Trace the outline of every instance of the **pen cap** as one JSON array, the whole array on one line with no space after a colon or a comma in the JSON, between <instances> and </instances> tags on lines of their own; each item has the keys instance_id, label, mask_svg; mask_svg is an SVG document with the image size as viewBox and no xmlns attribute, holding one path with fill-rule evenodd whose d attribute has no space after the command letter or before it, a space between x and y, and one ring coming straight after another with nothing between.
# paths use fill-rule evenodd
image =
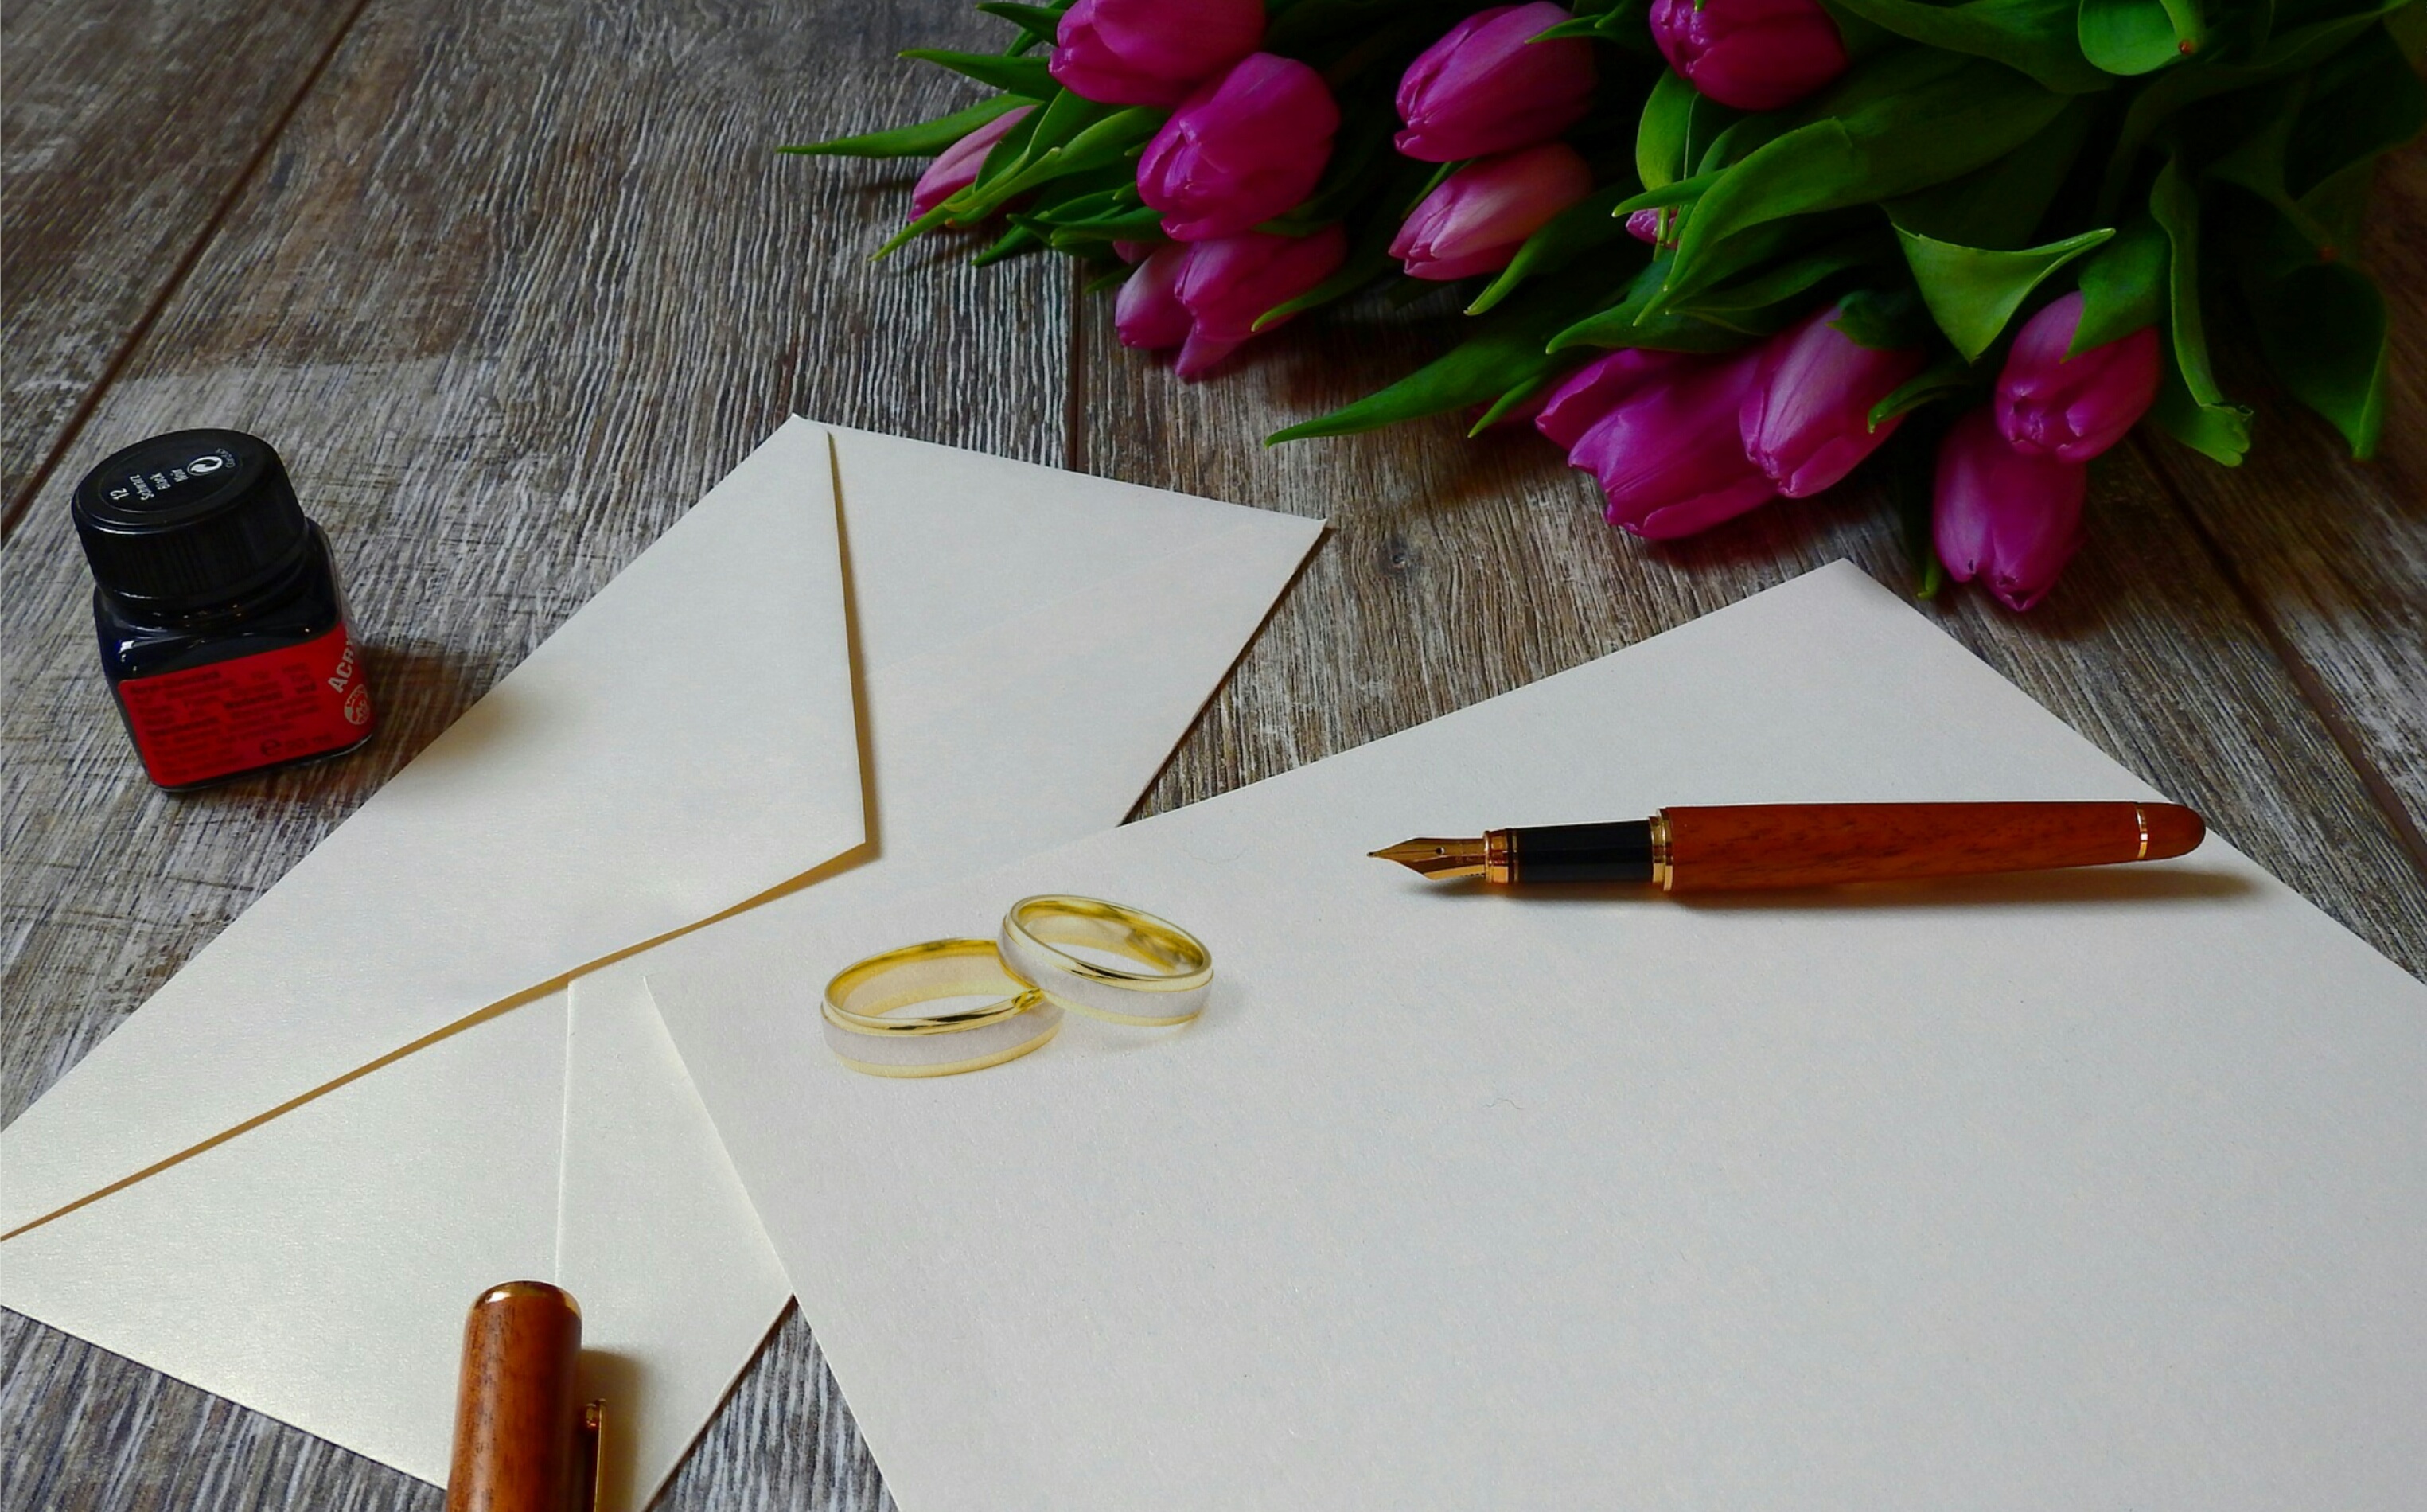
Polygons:
<instances>
[{"instance_id":1,"label":"pen cap","mask_svg":"<svg viewBox=\"0 0 2427 1512\"><path fill-rule=\"evenodd\" d=\"M570 1294L543 1281L512 1281L492 1288L475 1302L466 1322L453 1452L446 1504L447 1512L586 1512L589 1470L576 1372L581 1335L580 1310Z\"/></svg>"}]
</instances>

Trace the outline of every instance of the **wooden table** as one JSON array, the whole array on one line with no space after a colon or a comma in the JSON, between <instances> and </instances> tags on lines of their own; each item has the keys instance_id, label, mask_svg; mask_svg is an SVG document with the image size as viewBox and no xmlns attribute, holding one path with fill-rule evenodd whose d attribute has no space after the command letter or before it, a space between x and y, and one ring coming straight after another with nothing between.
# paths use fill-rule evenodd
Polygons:
<instances>
[{"instance_id":1,"label":"wooden table","mask_svg":"<svg viewBox=\"0 0 2427 1512\"><path fill-rule=\"evenodd\" d=\"M1701 540L1653 548L1604 528L1590 485L1530 436L1463 442L1446 423L1263 451L1254 438L1389 381L1440 347L1445 317L1369 310L1302 327L1198 387L1115 343L1107 301L1044 258L977 270L919 251L876 268L864 255L902 214L911 169L776 158L769 146L939 113L969 87L891 57L905 45L993 45L997 25L944 0L855 8L830 0L611 7L546 0L9 0L5 15L5 546L0 546L0 1122L11 1118L791 412L1331 520L1335 531L1140 808L1159 811L1292 768L1602 655L1842 555L1896 587L1910 581L1882 503L1867 489L1769 508ZM2050 602L2024 617L1961 591L1926 610L1948 633L2411 971L2427 970L2427 155L2414 146L2386 171L2368 255L2394 297L2396 381L2381 460L2353 465L2321 423L2262 399L2263 447L2239 472L2143 437L2113 452L2095 479L2090 544ZM162 429L229 424L274 437L342 558L387 721L382 740L351 760L178 799L152 790L134 764L98 678L66 493L104 451ZM437 1491L30 1322L0 1314L0 1506L436 1508ZM669 1507L889 1504L806 1325L788 1316L667 1494Z\"/></svg>"}]
</instances>

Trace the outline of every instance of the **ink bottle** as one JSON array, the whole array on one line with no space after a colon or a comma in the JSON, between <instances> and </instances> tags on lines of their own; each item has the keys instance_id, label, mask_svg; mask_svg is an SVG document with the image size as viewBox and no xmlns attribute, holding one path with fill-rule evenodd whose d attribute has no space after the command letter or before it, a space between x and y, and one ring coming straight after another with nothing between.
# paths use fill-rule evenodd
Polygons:
<instances>
[{"instance_id":1,"label":"ink bottle","mask_svg":"<svg viewBox=\"0 0 2427 1512\"><path fill-rule=\"evenodd\" d=\"M96 582L93 607L104 673L150 780L171 791L350 751L371 737L376 720L326 538L301 510L280 457L267 442L235 430L189 430L154 437L114 453L85 477L73 495L72 515Z\"/></svg>"}]
</instances>

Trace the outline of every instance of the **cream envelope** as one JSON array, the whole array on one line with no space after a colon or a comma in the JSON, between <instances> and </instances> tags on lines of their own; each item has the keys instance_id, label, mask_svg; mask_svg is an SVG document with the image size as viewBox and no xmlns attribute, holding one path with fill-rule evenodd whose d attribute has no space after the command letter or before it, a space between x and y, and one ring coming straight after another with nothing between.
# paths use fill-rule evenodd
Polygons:
<instances>
[{"instance_id":1,"label":"cream envelope","mask_svg":"<svg viewBox=\"0 0 2427 1512\"><path fill-rule=\"evenodd\" d=\"M0 1244L0 1302L431 1480L444 1477L461 1312L482 1286L516 1275L559 1279L584 1303L588 1370L610 1403L608 1505L635 1506L655 1492L782 1307L788 1287L633 971L568 976L827 863L780 903L788 915L1055 843L1120 821L1320 533L1315 523L793 420L0 1137L12 1223L101 1194Z\"/></svg>"},{"instance_id":2,"label":"cream envelope","mask_svg":"<svg viewBox=\"0 0 2427 1512\"><path fill-rule=\"evenodd\" d=\"M1836 565L1572 672L1298 771L1005 868L776 932L746 915L709 951L669 951L647 973L654 997L904 1512L1536 1507L2413 1507L2426 1480L2427 990L2217 838L2181 861L2096 871L1689 902L1627 889L1430 885L1364 852L1420 834L1641 816L1665 804L1873 799L2148 799L2152 791L1851 567ZM1064 889L1132 902L1198 930L1220 973L1201 1020L1162 1034L1074 1018L1038 1053L974 1075L890 1082L843 1070L819 1035L815 984L860 955L936 934L985 934L1014 898Z\"/></svg>"}]
</instances>

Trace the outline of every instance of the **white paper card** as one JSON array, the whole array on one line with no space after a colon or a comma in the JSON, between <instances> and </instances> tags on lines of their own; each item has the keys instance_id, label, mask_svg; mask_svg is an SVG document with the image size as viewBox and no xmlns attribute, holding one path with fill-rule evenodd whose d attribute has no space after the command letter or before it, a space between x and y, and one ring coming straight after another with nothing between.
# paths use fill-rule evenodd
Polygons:
<instances>
[{"instance_id":1,"label":"white paper card","mask_svg":"<svg viewBox=\"0 0 2427 1512\"><path fill-rule=\"evenodd\" d=\"M2403 1508L2426 1482L2427 991L2217 838L2183 861L2108 870L1686 902L1622 888L1488 890L1428 884L1363 852L1417 834L1641 815L1668 803L2154 797L2132 777L1859 573L1841 563L1576 671L1303 770L1004 869L651 969L651 988L904 1512L1526 1506ZM1013 898L1054 889L1130 901L1201 932L1221 973L1202 1020L1163 1034L1071 1019L1055 1044L1006 1066L935 1081L886 1081L841 1070L818 1036L817 985L854 958L929 935L986 933Z\"/></svg>"},{"instance_id":2,"label":"white paper card","mask_svg":"<svg viewBox=\"0 0 2427 1512\"><path fill-rule=\"evenodd\" d=\"M79 1067L0 1140L9 1177L116 1168L207 1123L196 1108L250 1107L224 1088L187 1085L243 1046L247 1087L309 1089L341 1042L385 1048L398 1004L453 1020L406 1053L347 1067L353 1075L136 1180L0 1244L0 1302L430 1480L446 1473L462 1315L481 1289L513 1276L559 1280L585 1310L585 1368L609 1403L603 1505L619 1512L653 1496L779 1313L788 1287L637 975L645 952L508 1009L468 1000L461 956L484 955L500 977L525 942L467 930L465 901L424 906L428 888L497 891L499 920L543 915L521 870L492 882L414 852L340 841L358 818L314 854L318 877L384 930L371 949L399 972L368 1012L311 991L323 943L245 917L196 962L221 960L204 987L166 989L103 1047L134 1033L138 1050ZM804 843L793 871L829 863L773 906L792 919L901 879L949 875L1115 824L1148 784L1319 536L1319 523L793 420L571 624L613 622L550 665L549 698L505 701L547 718L514 738L533 764L553 762L545 735L660 729L653 787L617 788L569 854L568 900L664 895L659 847L678 835L683 854L752 859L779 843L797 810L847 816L848 852ZM823 522L824 567L777 594L750 656L605 675L660 620L731 601L698 575L654 593L619 593L673 543L708 561L747 556L772 512ZM789 764L790 701L794 657L839 668L844 700L817 725L849 753L820 769ZM415 763L458 760L500 836L534 820L452 732ZM723 721L695 688L704 681L749 717ZM200 1047L190 1072L172 1076L185 1044Z\"/></svg>"}]
</instances>

